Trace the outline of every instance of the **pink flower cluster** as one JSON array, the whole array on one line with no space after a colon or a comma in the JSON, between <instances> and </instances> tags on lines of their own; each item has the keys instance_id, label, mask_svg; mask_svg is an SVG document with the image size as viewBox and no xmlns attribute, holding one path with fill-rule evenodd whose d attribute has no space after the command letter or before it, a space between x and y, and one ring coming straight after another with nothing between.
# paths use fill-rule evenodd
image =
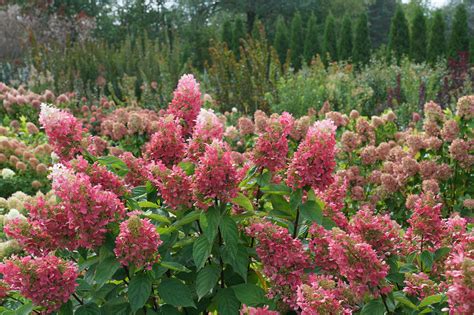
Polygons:
<instances>
[{"instance_id":1,"label":"pink flower cluster","mask_svg":"<svg viewBox=\"0 0 474 315\"><path fill-rule=\"evenodd\" d=\"M202 155L203 155L207 145L210 144L215 140L222 140L224 133L224 125L221 121L213 111L202 108L197 119L197 121L192 134L192 137L189 142L187 153L187 157L190 161L197 162Z\"/></svg>"},{"instance_id":2,"label":"pink flower cluster","mask_svg":"<svg viewBox=\"0 0 474 315\"><path fill-rule=\"evenodd\" d=\"M422 272L418 273L406 273L404 282L405 286L403 290L406 293L411 296L413 296L421 300L428 296L436 294L440 291L439 290L438 286L434 281L430 279L428 275Z\"/></svg>"},{"instance_id":3,"label":"pink flower cluster","mask_svg":"<svg viewBox=\"0 0 474 315\"><path fill-rule=\"evenodd\" d=\"M245 305L243 305L241 310L240 311L240 315L279 315L280 313L276 311L272 311L268 309L268 306L262 307L249 307Z\"/></svg>"},{"instance_id":4,"label":"pink flower cluster","mask_svg":"<svg viewBox=\"0 0 474 315\"><path fill-rule=\"evenodd\" d=\"M331 276L321 275L312 275L309 280L309 284L300 285L297 290L297 303L301 310L301 315L320 315L331 314L338 315L353 314L350 308L345 307L343 302L345 299L343 292L345 285L340 281L337 283ZM343 288L337 286L339 285Z\"/></svg>"},{"instance_id":5,"label":"pink flower cluster","mask_svg":"<svg viewBox=\"0 0 474 315\"><path fill-rule=\"evenodd\" d=\"M354 234L360 235L366 243L370 244L380 258L384 258L392 255L396 255L400 253L402 241L400 236L401 228L395 221L391 220L389 215L377 215L368 207L364 207L357 212L351 219L349 227L349 231Z\"/></svg>"},{"instance_id":6,"label":"pink flower cluster","mask_svg":"<svg viewBox=\"0 0 474 315\"><path fill-rule=\"evenodd\" d=\"M20 258L14 257L0 264L0 273L3 274L3 280L9 285L12 290L18 290L22 295L31 300L36 305L44 307L47 315L59 309L63 303L67 302L70 296L74 291L77 285L76 280L78 273L78 269L73 263L64 261L56 256L49 255L43 257L33 258L29 256Z\"/></svg>"},{"instance_id":7,"label":"pink flower cluster","mask_svg":"<svg viewBox=\"0 0 474 315\"><path fill-rule=\"evenodd\" d=\"M231 153L225 150L223 144L219 141L215 141L211 144L206 146L204 154L200 159L196 167L192 187L194 198L198 207L206 209L217 199L224 203L229 201L237 195L238 176L237 172L232 163Z\"/></svg>"},{"instance_id":8,"label":"pink flower cluster","mask_svg":"<svg viewBox=\"0 0 474 315\"><path fill-rule=\"evenodd\" d=\"M133 265L138 268L142 268L151 269L153 264L159 261L158 247L160 246L162 242L155 226L147 219L140 219L137 215L133 215L128 219L120 224L120 232L116 239L116 245L114 252L119 262L125 266Z\"/></svg>"},{"instance_id":9,"label":"pink flower cluster","mask_svg":"<svg viewBox=\"0 0 474 315\"><path fill-rule=\"evenodd\" d=\"M158 163L158 164L150 166L150 180L158 189L158 193L160 194L167 206L175 210L182 208L190 208L192 205L192 178L186 174L181 167L175 165L170 169L166 168L163 164Z\"/></svg>"},{"instance_id":10,"label":"pink flower cluster","mask_svg":"<svg viewBox=\"0 0 474 315\"><path fill-rule=\"evenodd\" d=\"M285 167L287 161L288 147L288 141L287 137L291 131L294 121L293 117L285 111L280 117L273 116L265 122L264 132L260 134L255 144L252 157L253 162L259 167L266 168L271 171L278 171ZM256 124L258 127L257 120L257 115L256 118Z\"/></svg>"},{"instance_id":11,"label":"pink flower cluster","mask_svg":"<svg viewBox=\"0 0 474 315\"><path fill-rule=\"evenodd\" d=\"M83 128L81 123L71 114L65 111L43 104L42 103L39 120L47 135L55 153L64 161L72 159L75 155L81 151L80 147L82 138Z\"/></svg>"},{"instance_id":12,"label":"pink flower cluster","mask_svg":"<svg viewBox=\"0 0 474 315\"><path fill-rule=\"evenodd\" d=\"M333 182L323 191L315 190L316 195L325 203L323 210L323 215L328 218L335 222L337 226L343 229L347 227L348 222L346 217L342 210L344 208L345 202L344 200L346 196L347 192L347 181L344 177L336 175Z\"/></svg>"},{"instance_id":13,"label":"pink flower cluster","mask_svg":"<svg viewBox=\"0 0 474 315\"><path fill-rule=\"evenodd\" d=\"M269 222L255 222L246 231L248 235L257 239L258 243L256 249L258 255L263 265L263 271L266 277L268 277L272 285L269 292L270 297L278 296L287 304L294 309L297 309L295 292L304 279L304 269L310 267L310 261L301 241L297 239L293 239L286 229L278 226Z\"/></svg>"},{"instance_id":14,"label":"pink flower cluster","mask_svg":"<svg viewBox=\"0 0 474 315\"><path fill-rule=\"evenodd\" d=\"M450 315L466 315L474 313L474 288L473 284L474 274L474 237L471 233L466 239L455 246L452 251L446 262L446 277L449 287L447 293L450 311L449 311Z\"/></svg>"},{"instance_id":15,"label":"pink flower cluster","mask_svg":"<svg viewBox=\"0 0 474 315\"><path fill-rule=\"evenodd\" d=\"M156 162L160 161L169 167L180 162L184 157L186 149L186 145L182 136L182 128L178 121L172 115L168 115L159 119L157 123L157 130L151 137L150 141L145 145L143 154L146 159Z\"/></svg>"},{"instance_id":16,"label":"pink flower cluster","mask_svg":"<svg viewBox=\"0 0 474 315\"><path fill-rule=\"evenodd\" d=\"M183 126L183 135L189 135L192 131L202 105L201 94L199 87L199 83L195 80L193 75L187 74L182 76L174 93L174 97L168 107L168 113L171 114L180 119Z\"/></svg>"},{"instance_id":17,"label":"pink flower cluster","mask_svg":"<svg viewBox=\"0 0 474 315\"><path fill-rule=\"evenodd\" d=\"M77 237L78 246L88 248L93 248L101 245L104 239L108 224L117 220L123 217L125 213L125 208L123 204L113 192L104 190L101 185L93 185L89 176L83 173L76 173L71 170L61 165L55 165L52 174L52 187L55 193L61 199L61 205L67 215L67 223L68 227L77 233Z\"/></svg>"}]
</instances>

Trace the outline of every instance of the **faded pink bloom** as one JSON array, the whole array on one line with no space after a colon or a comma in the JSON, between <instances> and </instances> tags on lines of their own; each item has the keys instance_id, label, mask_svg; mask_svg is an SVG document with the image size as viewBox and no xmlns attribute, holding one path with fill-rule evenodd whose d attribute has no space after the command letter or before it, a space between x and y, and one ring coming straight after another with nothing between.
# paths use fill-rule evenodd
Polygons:
<instances>
[{"instance_id":1,"label":"faded pink bloom","mask_svg":"<svg viewBox=\"0 0 474 315\"><path fill-rule=\"evenodd\" d=\"M78 269L73 263L64 261L57 257L49 255L48 256L33 258L29 256L20 258L14 257L0 264L0 273L3 274L3 280L9 285L11 289L19 291L22 295L31 300L36 305L41 306L46 308L46 313L49 314L59 309L63 303L67 302L77 286L76 279L78 275Z\"/></svg>"},{"instance_id":2,"label":"faded pink bloom","mask_svg":"<svg viewBox=\"0 0 474 315\"><path fill-rule=\"evenodd\" d=\"M447 121L446 121L441 131L441 135L444 140L448 142L452 142L455 138L456 139L459 133L459 128L458 124L455 119L451 119Z\"/></svg>"},{"instance_id":3,"label":"faded pink bloom","mask_svg":"<svg viewBox=\"0 0 474 315\"><path fill-rule=\"evenodd\" d=\"M243 136L255 133L254 132L255 128L255 127L252 121L252 120L247 117L240 117L238 120L238 129L242 137Z\"/></svg>"},{"instance_id":4,"label":"faded pink bloom","mask_svg":"<svg viewBox=\"0 0 474 315\"><path fill-rule=\"evenodd\" d=\"M460 98L457 103L457 108L456 115L463 119L468 120L474 118L474 96L470 95L471 96L465 96Z\"/></svg>"},{"instance_id":5,"label":"faded pink bloom","mask_svg":"<svg viewBox=\"0 0 474 315\"><path fill-rule=\"evenodd\" d=\"M406 293L411 296L413 296L421 300L428 296L430 296L438 293L439 291L438 285L432 280L431 280L427 274L421 272L419 273L406 273L404 283L406 287L402 290Z\"/></svg>"}]
</instances>

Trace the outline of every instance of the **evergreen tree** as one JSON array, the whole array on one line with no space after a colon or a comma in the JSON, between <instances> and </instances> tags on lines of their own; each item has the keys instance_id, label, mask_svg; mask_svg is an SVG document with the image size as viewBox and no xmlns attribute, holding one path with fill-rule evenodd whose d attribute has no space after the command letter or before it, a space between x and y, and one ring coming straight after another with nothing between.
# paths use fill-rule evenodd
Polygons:
<instances>
[{"instance_id":1,"label":"evergreen tree","mask_svg":"<svg viewBox=\"0 0 474 315\"><path fill-rule=\"evenodd\" d=\"M391 22L396 10L398 0L373 0L368 8L368 20L370 27L369 31L371 44L372 44L374 48L378 47L382 44L388 44L389 33Z\"/></svg>"},{"instance_id":2,"label":"evergreen tree","mask_svg":"<svg viewBox=\"0 0 474 315\"><path fill-rule=\"evenodd\" d=\"M354 46L353 51L353 62L356 64L363 65L367 64L370 60L371 43L370 41L368 23L367 15L363 13L358 19L355 34Z\"/></svg>"},{"instance_id":3,"label":"evergreen tree","mask_svg":"<svg viewBox=\"0 0 474 315\"><path fill-rule=\"evenodd\" d=\"M340 34L339 53L339 59L342 60L349 60L352 56L353 42L352 23L350 18L346 15L343 19L342 26Z\"/></svg>"},{"instance_id":4,"label":"evergreen tree","mask_svg":"<svg viewBox=\"0 0 474 315\"><path fill-rule=\"evenodd\" d=\"M441 10L437 10L434 15L431 27L430 33L428 54L428 58L431 63L434 63L439 57L443 57L446 53L445 30L445 23L443 14Z\"/></svg>"},{"instance_id":5,"label":"evergreen tree","mask_svg":"<svg viewBox=\"0 0 474 315\"><path fill-rule=\"evenodd\" d=\"M418 7L414 16L411 29L410 47L410 51L411 59L415 62L420 63L426 61L427 47L427 41L426 20L422 8Z\"/></svg>"},{"instance_id":6,"label":"evergreen tree","mask_svg":"<svg viewBox=\"0 0 474 315\"><path fill-rule=\"evenodd\" d=\"M274 40L274 47L278 55L281 64L283 65L286 61L288 49L289 48L288 41L288 31L283 17L279 16L276 23L276 32Z\"/></svg>"},{"instance_id":7,"label":"evergreen tree","mask_svg":"<svg viewBox=\"0 0 474 315\"><path fill-rule=\"evenodd\" d=\"M403 56L409 53L409 30L407 21L402 6L398 5L394 16L391 23L389 42L389 57L395 57L398 63Z\"/></svg>"},{"instance_id":8,"label":"evergreen tree","mask_svg":"<svg viewBox=\"0 0 474 315\"><path fill-rule=\"evenodd\" d=\"M449 58L458 58L458 54L461 52L468 52L469 50L468 24L467 17L467 12L464 5L460 4L456 9L453 22L451 35L449 45Z\"/></svg>"},{"instance_id":9,"label":"evergreen tree","mask_svg":"<svg viewBox=\"0 0 474 315\"><path fill-rule=\"evenodd\" d=\"M332 14L331 14L326 17L325 29L324 31L323 54L323 58L326 62L333 61L338 61L337 46L337 40L335 26L335 22L334 18Z\"/></svg>"},{"instance_id":10,"label":"evergreen tree","mask_svg":"<svg viewBox=\"0 0 474 315\"><path fill-rule=\"evenodd\" d=\"M230 20L226 20L223 25L222 34L222 41L226 43L228 48L231 49L233 48L233 35L232 24Z\"/></svg>"},{"instance_id":11,"label":"evergreen tree","mask_svg":"<svg viewBox=\"0 0 474 315\"><path fill-rule=\"evenodd\" d=\"M242 19L238 18L235 22L233 31L232 40L233 43L232 48L237 58L240 58L240 51L241 39L245 38L246 33L245 31L245 27L243 22Z\"/></svg>"},{"instance_id":12,"label":"evergreen tree","mask_svg":"<svg viewBox=\"0 0 474 315\"><path fill-rule=\"evenodd\" d=\"M304 46L303 30L301 14L298 11L293 17L291 24L291 33L290 42L291 58L293 67L298 71L301 67L301 63L303 54Z\"/></svg>"},{"instance_id":13,"label":"evergreen tree","mask_svg":"<svg viewBox=\"0 0 474 315\"><path fill-rule=\"evenodd\" d=\"M317 22L316 18L314 14L312 14L307 24L304 48L304 54L305 60L309 63L316 54L320 53L320 48L318 34Z\"/></svg>"}]
</instances>

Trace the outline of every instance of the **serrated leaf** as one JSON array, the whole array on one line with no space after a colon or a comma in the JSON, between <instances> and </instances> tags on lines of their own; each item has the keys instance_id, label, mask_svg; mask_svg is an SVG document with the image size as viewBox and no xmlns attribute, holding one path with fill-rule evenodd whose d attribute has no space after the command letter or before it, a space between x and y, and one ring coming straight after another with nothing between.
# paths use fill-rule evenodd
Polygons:
<instances>
[{"instance_id":1,"label":"serrated leaf","mask_svg":"<svg viewBox=\"0 0 474 315\"><path fill-rule=\"evenodd\" d=\"M370 302L366 303L362 309L360 314L363 315L384 315L386 310L384 305L382 301L379 299L375 299L377 300L371 300Z\"/></svg>"},{"instance_id":2,"label":"serrated leaf","mask_svg":"<svg viewBox=\"0 0 474 315\"><path fill-rule=\"evenodd\" d=\"M58 312L58 315L72 315L73 313L73 305L71 301L72 300L68 300L67 302L63 304ZM28 312L27 314L29 314Z\"/></svg>"},{"instance_id":3,"label":"serrated leaf","mask_svg":"<svg viewBox=\"0 0 474 315\"><path fill-rule=\"evenodd\" d=\"M303 190L299 188L299 189L294 190L290 195L290 207L293 212L295 212L297 208L301 205L302 201Z\"/></svg>"},{"instance_id":4,"label":"serrated leaf","mask_svg":"<svg viewBox=\"0 0 474 315\"><path fill-rule=\"evenodd\" d=\"M270 198L271 203L274 210L283 212L294 218L294 213L291 209L290 205L289 204L283 196L279 195L271 195Z\"/></svg>"},{"instance_id":5,"label":"serrated leaf","mask_svg":"<svg viewBox=\"0 0 474 315\"><path fill-rule=\"evenodd\" d=\"M232 203L239 206L248 211L254 212L254 209L253 205L249 198L244 195L241 193L239 193L238 196L232 199Z\"/></svg>"},{"instance_id":6,"label":"serrated leaf","mask_svg":"<svg viewBox=\"0 0 474 315\"><path fill-rule=\"evenodd\" d=\"M215 301L217 302L217 308L218 314L235 315L239 314L241 304L235 295L234 291L230 288L226 288L219 291L215 297Z\"/></svg>"},{"instance_id":7,"label":"serrated leaf","mask_svg":"<svg viewBox=\"0 0 474 315\"><path fill-rule=\"evenodd\" d=\"M235 259L237 253L238 247L239 235L237 226L234 220L230 216L226 216L221 220L220 227L221 233L226 247L231 258L231 259Z\"/></svg>"},{"instance_id":8,"label":"serrated leaf","mask_svg":"<svg viewBox=\"0 0 474 315\"><path fill-rule=\"evenodd\" d=\"M82 305L78 308L76 309L75 314L76 315L101 315L101 312L98 306L94 303L87 303L89 304Z\"/></svg>"},{"instance_id":9,"label":"serrated leaf","mask_svg":"<svg viewBox=\"0 0 474 315\"><path fill-rule=\"evenodd\" d=\"M423 251L420 256L421 261L423 265L423 269L426 270L431 270L434 260L433 255L431 252L427 251Z\"/></svg>"},{"instance_id":10,"label":"serrated leaf","mask_svg":"<svg viewBox=\"0 0 474 315\"><path fill-rule=\"evenodd\" d=\"M28 315L32 313L33 308L33 304L30 302L21 306L17 309L15 310L15 314L18 315Z\"/></svg>"},{"instance_id":11,"label":"serrated leaf","mask_svg":"<svg viewBox=\"0 0 474 315\"><path fill-rule=\"evenodd\" d=\"M393 295L395 300L411 309L416 310L419 308L414 304L405 296L403 292L399 291L393 293Z\"/></svg>"},{"instance_id":12,"label":"serrated leaf","mask_svg":"<svg viewBox=\"0 0 474 315\"><path fill-rule=\"evenodd\" d=\"M165 223L170 224L171 222L168 218L162 215L157 214L153 213L145 213L144 215L145 217L157 222Z\"/></svg>"},{"instance_id":13,"label":"serrated leaf","mask_svg":"<svg viewBox=\"0 0 474 315\"><path fill-rule=\"evenodd\" d=\"M442 294L438 294L436 295L432 295L425 298L419 303L418 307L421 308L430 305L438 303L442 301L444 297L444 295Z\"/></svg>"},{"instance_id":14,"label":"serrated leaf","mask_svg":"<svg viewBox=\"0 0 474 315\"><path fill-rule=\"evenodd\" d=\"M152 281L145 273L141 273L131 278L128 288L128 295L130 304L133 312L134 312L143 307L150 296L152 288Z\"/></svg>"},{"instance_id":15,"label":"serrated leaf","mask_svg":"<svg viewBox=\"0 0 474 315\"><path fill-rule=\"evenodd\" d=\"M161 207L157 204L153 202L147 201L140 201L139 204L140 207L143 208L150 208L157 209Z\"/></svg>"},{"instance_id":16,"label":"serrated leaf","mask_svg":"<svg viewBox=\"0 0 474 315\"><path fill-rule=\"evenodd\" d=\"M212 247L208 240L206 236L202 235L194 242L193 247L193 259L195 263L197 270L200 270L204 265L211 252Z\"/></svg>"},{"instance_id":17,"label":"serrated leaf","mask_svg":"<svg viewBox=\"0 0 474 315\"><path fill-rule=\"evenodd\" d=\"M232 287L237 298L241 303L250 306L256 306L265 303L267 300L265 296L265 291L260 287L254 284L246 283L248 284L240 284Z\"/></svg>"},{"instance_id":18,"label":"serrated leaf","mask_svg":"<svg viewBox=\"0 0 474 315\"><path fill-rule=\"evenodd\" d=\"M220 272L219 268L214 265L208 265L203 268L197 275L196 282L196 291L199 300L214 288L219 278Z\"/></svg>"},{"instance_id":19,"label":"serrated leaf","mask_svg":"<svg viewBox=\"0 0 474 315\"><path fill-rule=\"evenodd\" d=\"M158 293L161 299L166 303L172 305L176 307L196 307L194 301L193 301L191 292L188 287L179 280L174 278L163 279L158 288Z\"/></svg>"},{"instance_id":20,"label":"serrated leaf","mask_svg":"<svg viewBox=\"0 0 474 315\"><path fill-rule=\"evenodd\" d=\"M303 218L304 218L311 221L311 222L315 222L321 225L322 223L323 216L321 207L319 206L317 202L312 200L308 200L308 201L300 206L300 212Z\"/></svg>"},{"instance_id":21,"label":"serrated leaf","mask_svg":"<svg viewBox=\"0 0 474 315\"><path fill-rule=\"evenodd\" d=\"M442 247L435 251L434 256L434 260L437 261L443 258L449 254L451 250L450 248L446 247Z\"/></svg>"},{"instance_id":22,"label":"serrated leaf","mask_svg":"<svg viewBox=\"0 0 474 315\"><path fill-rule=\"evenodd\" d=\"M98 264L95 273L94 279L96 283L100 286L102 286L106 281L110 280L115 273L120 267L120 263L118 262L114 256L111 256L106 258Z\"/></svg>"},{"instance_id":23,"label":"serrated leaf","mask_svg":"<svg viewBox=\"0 0 474 315\"><path fill-rule=\"evenodd\" d=\"M247 252L246 247L239 245L236 257L233 259L231 259L230 255L227 250L224 246L222 254L224 262L232 267L232 268L237 274L241 276L244 281L247 281L247 277L249 261L249 256Z\"/></svg>"},{"instance_id":24,"label":"serrated leaf","mask_svg":"<svg viewBox=\"0 0 474 315\"><path fill-rule=\"evenodd\" d=\"M188 273L192 271L190 270L183 265L176 262L164 261L163 261L159 264L163 267L171 270Z\"/></svg>"},{"instance_id":25,"label":"serrated leaf","mask_svg":"<svg viewBox=\"0 0 474 315\"><path fill-rule=\"evenodd\" d=\"M221 218L219 211L219 210L214 207L210 207L206 212L202 212L200 216L200 224L204 234L212 245L216 236L218 232L218 229Z\"/></svg>"}]
</instances>

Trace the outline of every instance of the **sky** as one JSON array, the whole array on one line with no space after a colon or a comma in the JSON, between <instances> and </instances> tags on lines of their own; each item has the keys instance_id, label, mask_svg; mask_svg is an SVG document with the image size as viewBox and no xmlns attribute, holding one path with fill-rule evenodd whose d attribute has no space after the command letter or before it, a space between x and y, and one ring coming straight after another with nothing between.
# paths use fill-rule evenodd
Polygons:
<instances>
[{"instance_id":1,"label":"sky","mask_svg":"<svg viewBox=\"0 0 474 315\"><path fill-rule=\"evenodd\" d=\"M449 2L449 0L430 0L432 6L436 8L441 7ZM401 0L404 2L409 2L409 0Z\"/></svg>"}]
</instances>

